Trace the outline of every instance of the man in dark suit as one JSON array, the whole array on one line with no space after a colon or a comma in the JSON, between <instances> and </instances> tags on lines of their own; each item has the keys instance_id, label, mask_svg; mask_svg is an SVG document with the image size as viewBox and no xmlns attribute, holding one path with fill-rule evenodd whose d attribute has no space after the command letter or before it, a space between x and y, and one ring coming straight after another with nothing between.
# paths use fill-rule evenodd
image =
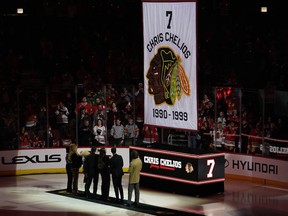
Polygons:
<instances>
[{"instance_id":1,"label":"man in dark suit","mask_svg":"<svg viewBox=\"0 0 288 216\"><path fill-rule=\"evenodd\" d=\"M93 180L93 197L95 198L97 193L97 189L99 177L99 172L100 172L97 166L98 160L99 155L95 154L96 150L96 148L97 147L93 146L91 147L91 151L89 155L85 157L83 168L83 173L84 171L86 181L85 184L85 193L86 197L91 198L90 187Z\"/></svg>"},{"instance_id":2,"label":"man in dark suit","mask_svg":"<svg viewBox=\"0 0 288 216\"><path fill-rule=\"evenodd\" d=\"M123 160L122 156L117 154L116 152L116 148L114 147L112 148L111 149L111 153L113 154L110 160L110 171L112 175L112 180L114 188L116 198L116 202L119 202L119 191L120 193L120 198L121 198L120 202L123 202L124 197L122 183L122 176L124 175L123 168Z\"/></svg>"}]
</instances>

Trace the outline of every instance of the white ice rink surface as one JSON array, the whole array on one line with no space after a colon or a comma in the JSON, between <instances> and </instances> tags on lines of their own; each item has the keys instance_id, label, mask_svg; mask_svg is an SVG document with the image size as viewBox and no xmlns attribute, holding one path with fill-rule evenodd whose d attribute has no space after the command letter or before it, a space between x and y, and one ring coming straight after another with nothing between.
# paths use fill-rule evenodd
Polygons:
<instances>
[{"instance_id":1,"label":"white ice rink surface","mask_svg":"<svg viewBox=\"0 0 288 216\"><path fill-rule=\"evenodd\" d=\"M216 216L283 216L288 216L288 190L281 188L276 188L244 181L233 180L225 179L225 192L222 194L216 194L211 196L197 197L175 194L141 188L140 183L140 203L142 203L199 214L199 215ZM90 216L94 215L105 216L119 216L123 215L132 216L139 216L150 215L122 208L119 208L107 205L103 205L87 201L65 197L49 193L47 191L62 189L66 187L66 174L38 174L36 175L10 176L6 177L0 177L1 196L0 199L0 216L84 216ZM127 189L128 177L126 173L123 178L124 194L124 198L127 199ZM83 174L80 174L79 181L79 190L84 190ZM110 184L110 196L114 197L114 190L112 184ZM100 191L101 178L99 179L98 194Z\"/></svg>"}]
</instances>

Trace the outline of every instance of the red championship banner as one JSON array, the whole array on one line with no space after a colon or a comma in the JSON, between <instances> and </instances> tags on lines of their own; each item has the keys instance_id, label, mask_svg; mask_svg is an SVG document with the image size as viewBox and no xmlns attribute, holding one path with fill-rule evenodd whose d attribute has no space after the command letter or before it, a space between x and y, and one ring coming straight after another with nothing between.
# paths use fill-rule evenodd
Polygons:
<instances>
[{"instance_id":1,"label":"red championship banner","mask_svg":"<svg viewBox=\"0 0 288 216\"><path fill-rule=\"evenodd\" d=\"M144 64L145 112L144 123L150 125L189 130L197 130L197 66L196 19L196 2L185 1L183 2L160 2L142 1L143 13L144 56Z\"/></svg>"}]
</instances>

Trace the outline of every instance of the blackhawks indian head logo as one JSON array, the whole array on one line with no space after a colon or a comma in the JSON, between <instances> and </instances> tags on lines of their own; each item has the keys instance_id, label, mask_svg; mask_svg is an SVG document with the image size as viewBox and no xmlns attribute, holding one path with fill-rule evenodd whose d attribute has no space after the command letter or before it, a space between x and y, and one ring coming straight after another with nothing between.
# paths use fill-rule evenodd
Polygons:
<instances>
[{"instance_id":1,"label":"blackhawks indian head logo","mask_svg":"<svg viewBox=\"0 0 288 216\"><path fill-rule=\"evenodd\" d=\"M174 105L177 97L179 102L183 93L189 96L190 94L190 87L188 78L181 63L181 60L179 56L176 56L172 49L166 47L162 47L158 49L158 50L155 56L151 59L150 66L146 75L148 82L148 90L149 94L154 95L154 99L156 106L163 103L167 103L169 105Z\"/></svg>"}]
</instances>

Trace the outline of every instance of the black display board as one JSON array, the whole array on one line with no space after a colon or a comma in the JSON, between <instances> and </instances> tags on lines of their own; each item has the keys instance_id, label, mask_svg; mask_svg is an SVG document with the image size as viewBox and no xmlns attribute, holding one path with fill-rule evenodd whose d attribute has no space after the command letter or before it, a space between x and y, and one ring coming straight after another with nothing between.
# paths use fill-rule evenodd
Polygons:
<instances>
[{"instance_id":1,"label":"black display board","mask_svg":"<svg viewBox=\"0 0 288 216\"><path fill-rule=\"evenodd\" d=\"M225 157L224 153L215 153L199 154L201 155L164 150L131 146L129 151L135 150L139 152L139 156L143 163L141 174L141 184L148 187L153 186L169 191L174 187L174 192L180 192L183 190L189 194L204 194L201 188L205 190L209 189L211 193L224 192L224 186L225 176L224 169Z\"/></svg>"}]
</instances>

